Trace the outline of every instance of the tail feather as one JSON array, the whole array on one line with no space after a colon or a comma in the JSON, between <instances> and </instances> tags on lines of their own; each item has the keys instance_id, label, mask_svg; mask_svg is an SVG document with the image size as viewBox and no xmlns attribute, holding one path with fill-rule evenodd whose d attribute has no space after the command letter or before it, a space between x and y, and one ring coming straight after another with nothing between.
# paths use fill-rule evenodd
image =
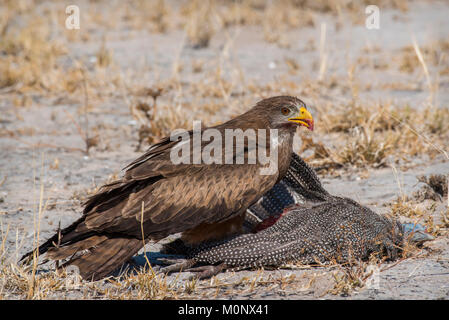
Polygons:
<instances>
[{"instance_id":1,"label":"tail feather","mask_svg":"<svg viewBox=\"0 0 449 320\"><path fill-rule=\"evenodd\" d=\"M56 245L61 242L64 237L73 231L84 221L85 217L86 216L83 216L77 220L69 226L57 232L50 238L45 242L38 247L39 256L47 252L48 250ZM19 261L22 261L26 259L31 257L33 254L34 250L31 250L31 251L23 255Z\"/></svg>"},{"instance_id":2,"label":"tail feather","mask_svg":"<svg viewBox=\"0 0 449 320\"><path fill-rule=\"evenodd\" d=\"M88 238L63 247L53 247L48 249L47 253L47 257L53 260L62 260L70 257L74 255L78 252L91 248L103 242L108 239L106 236L95 235Z\"/></svg>"},{"instance_id":3,"label":"tail feather","mask_svg":"<svg viewBox=\"0 0 449 320\"><path fill-rule=\"evenodd\" d=\"M130 238L109 238L88 249L88 251L77 256L67 262L63 265L73 265L77 266L83 279L96 281L109 275L120 266L127 261L140 250L143 245L142 240Z\"/></svg>"}]
</instances>

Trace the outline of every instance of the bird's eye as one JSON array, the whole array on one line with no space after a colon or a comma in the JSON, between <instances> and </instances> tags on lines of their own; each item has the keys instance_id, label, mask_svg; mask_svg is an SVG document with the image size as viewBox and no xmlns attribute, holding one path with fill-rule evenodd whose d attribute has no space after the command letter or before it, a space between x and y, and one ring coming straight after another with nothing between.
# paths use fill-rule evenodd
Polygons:
<instances>
[{"instance_id":1,"label":"bird's eye","mask_svg":"<svg viewBox=\"0 0 449 320\"><path fill-rule=\"evenodd\" d=\"M285 107L284 106L281 110L282 114L284 115L288 115L290 112L289 108Z\"/></svg>"}]
</instances>

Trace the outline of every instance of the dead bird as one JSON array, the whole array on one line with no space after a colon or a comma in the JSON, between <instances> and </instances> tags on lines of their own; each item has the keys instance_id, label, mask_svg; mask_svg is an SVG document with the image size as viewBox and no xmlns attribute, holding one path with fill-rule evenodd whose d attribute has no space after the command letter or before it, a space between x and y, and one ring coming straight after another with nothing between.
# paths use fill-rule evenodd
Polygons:
<instances>
[{"instance_id":1,"label":"dead bird","mask_svg":"<svg viewBox=\"0 0 449 320\"><path fill-rule=\"evenodd\" d=\"M204 244L191 249L187 259L167 260L161 261L170 265L160 270L164 272L183 271L199 271L199 278L213 276L225 268L242 269L253 267L276 266L291 262L298 262L304 264L319 264L331 261L343 263L356 259L367 259L372 253L393 260L397 258L405 241L421 242L434 239L420 225L402 224L391 217L380 215L350 199L330 195L322 186L314 171L300 158L294 154L288 173L281 183L265 194L252 211L269 215L261 223L255 224L254 229L260 232L240 235L226 240ZM294 205L282 213L279 213L281 206ZM274 225L262 225L268 221Z\"/></svg>"}]
</instances>

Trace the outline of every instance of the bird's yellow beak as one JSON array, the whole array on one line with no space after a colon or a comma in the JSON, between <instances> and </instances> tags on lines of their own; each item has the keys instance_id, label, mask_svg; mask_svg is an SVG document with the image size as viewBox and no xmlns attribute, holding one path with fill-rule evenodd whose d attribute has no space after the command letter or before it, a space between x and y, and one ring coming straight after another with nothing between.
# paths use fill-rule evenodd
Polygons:
<instances>
[{"instance_id":1,"label":"bird's yellow beak","mask_svg":"<svg viewBox=\"0 0 449 320\"><path fill-rule=\"evenodd\" d=\"M304 126L310 130L313 131L314 127L314 123L313 118L309 111L304 107L301 107L299 113L297 117L289 118L288 121L289 121L300 124L300 125Z\"/></svg>"}]
</instances>

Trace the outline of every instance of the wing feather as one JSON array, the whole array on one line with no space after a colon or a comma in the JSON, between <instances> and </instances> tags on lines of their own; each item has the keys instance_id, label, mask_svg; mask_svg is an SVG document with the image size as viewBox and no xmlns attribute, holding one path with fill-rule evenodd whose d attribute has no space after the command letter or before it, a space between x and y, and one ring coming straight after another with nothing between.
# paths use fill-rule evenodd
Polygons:
<instances>
[{"instance_id":1,"label":"wing feather","mask_svg":"<svg viewBox=\"0 0 449 320\"><path fill-rule=\"evenodd\" d=\"M143 155L128 165L123 180L107 185L100 193L89 200L84 223L89 229L112 233L123 233L135 237L141 237L141 227L143 223L145 236L149 238L155 237L164 237L170 234L186 231L203 223L215 223L229 219L245 210L256 201L278 181L278 175L260 175L260 164L226 164L174 164L170 159L170 151L178 142L166 138L152 147ZM243 150L246 161L248 154L248 147ZM142 201L145 205L142 220Z\"/></svg>"}]
</instances>

